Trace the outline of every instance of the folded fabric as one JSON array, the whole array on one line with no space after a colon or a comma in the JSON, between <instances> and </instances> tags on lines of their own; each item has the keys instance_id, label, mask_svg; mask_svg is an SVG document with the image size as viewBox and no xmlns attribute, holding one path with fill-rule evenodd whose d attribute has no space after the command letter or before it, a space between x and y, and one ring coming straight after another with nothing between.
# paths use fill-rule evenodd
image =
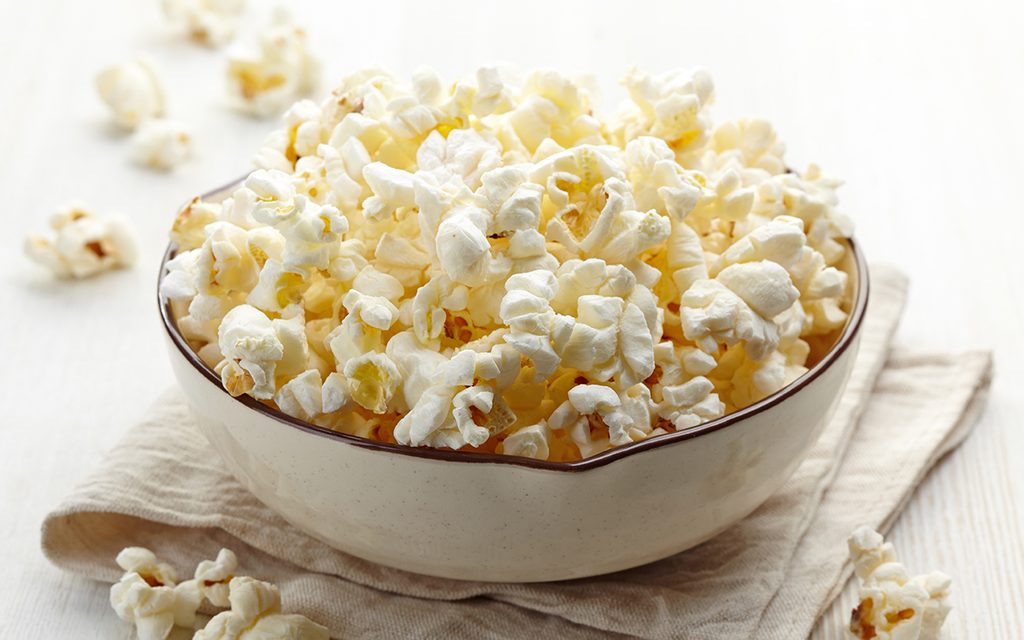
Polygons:
<instances>
[{"instance_id":1,"label":"folded fabric","mask_svg":"<svg viewBox=\"0 0 1024 640\"><path fill-rule=\"evenodd\" d=\"M76 489L43 523L42 549L56 566L103 581L115 581L120 573L112 559L123 546L147 546L184 573L225 545L238 552L242 573L279 583L286 610L302 613L328 626L334 638L454 638L619 637L713 639L804 638L847 578L845 536L858 524L887 528L934 462L961 442L971 428L988 386L991 364L989 353L923 354L889 348L906 297L907 280L892 268L872 268L872 294L857 362L837 412L810 454L781 490L742 522L699 547L655 563L610 575L559 583L509 584L455 581L412 574L367 562L331 548L299 532L255 499L230 475L194 425L183 397L175 390L160 398L144 421L129 431L95 474Z\"/></svg>"}]
</instances>

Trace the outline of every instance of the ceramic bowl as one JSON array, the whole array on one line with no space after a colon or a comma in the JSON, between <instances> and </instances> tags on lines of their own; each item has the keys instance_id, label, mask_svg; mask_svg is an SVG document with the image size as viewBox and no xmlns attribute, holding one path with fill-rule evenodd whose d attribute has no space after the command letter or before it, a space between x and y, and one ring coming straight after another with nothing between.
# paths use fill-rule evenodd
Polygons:
<instances>
[{"instance_id":1,"label":"ceramic bowl","mask_svg":"<svg viewBox=\"0 0 1024 640\"><path fill-rule=\"evenodd\" d=\"M844 264L853 288L852 307L847 325L833 348L809 371L782 390L746 408L693 428L621 446L580 461L565 463L498 455L452 452L374 442L309 424L269 408L247 396L233 398L222 387L218 376L197 357L177 329L167 306L160 306L172 367L202 431L238 480L260 500L299 529L340 550L377 563L422 574L468 580L526 582L579 578L635 567L686 550L716 535L751 513L785 482L807 453L837 406L856 357L868 295L868 274L862 254L852 241ZM207 195L208 200L225 195L226 189Z\"/></svg>"}]
</instances>

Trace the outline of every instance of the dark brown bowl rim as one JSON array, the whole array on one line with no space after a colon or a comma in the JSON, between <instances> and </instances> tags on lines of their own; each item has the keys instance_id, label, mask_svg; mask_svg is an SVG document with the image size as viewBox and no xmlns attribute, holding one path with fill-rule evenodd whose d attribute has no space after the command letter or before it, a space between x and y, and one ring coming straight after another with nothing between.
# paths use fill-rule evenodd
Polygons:
<instances>
[{"instance_id":1,"label":"dark brown bowl rim","mask_svg":"<svg viewBox=\"0 0 1024 640\"><path fill-rule=\"evenodd\" d=\"M615 447L579 461L565 462L548 461L510 455L433 449L374 441L322 427L297 419L267 406L248 395L233 397L234 401L290 427L312 434L369 450L448 462L501 464L553 471L578 472L594 469L635 454L715 432L778 405L817 379L852 345L862 326L868 302L870 287L868 269L864 256L853 239L849 237L848 243L855 262L857 274L857 295L851 314L838 341L815 366L781 390L747 407L684 431L674 432ZM218 375L200 359L181 334L171 316L170 303L160 301L159 286L166 271L165 264L175 255L177 247L171 242L161 261L157 285L157 301L164 328L176 348L192 366L222 393L227 394ZM203 195L207 197L225 191L231 184Z\"/></svg>"}]
</instances>

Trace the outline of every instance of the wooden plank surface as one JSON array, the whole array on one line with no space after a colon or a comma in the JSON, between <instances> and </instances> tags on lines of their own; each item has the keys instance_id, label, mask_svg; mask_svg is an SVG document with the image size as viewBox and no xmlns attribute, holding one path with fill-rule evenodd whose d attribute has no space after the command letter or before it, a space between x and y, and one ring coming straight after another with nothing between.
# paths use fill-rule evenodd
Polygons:
<instances>
[{"instance_id":1,"label":"wooden plank surface","mask_svg":"<svg viewBox=\"0 0 1024 640\"><path fill-rule=\"evenodd\" d=\"M899 340L907 344L944 349L994 347L997 371L989 408L972 437L931 475L896 525L891 538L912 570L943 569L956 580L948 638L1017 638L1024 628L1022 566L1024 415L1024 267L1021 234L1024 207L1017 195L1024 147L1023 4L999 2L736 2L722 3L633 2L602 6L585 2L441 3L383 0L367 3L318 3L307 0L291 3L326 59L329 79L355 67L375 62L403 74L426 62L448 76L494 61L590 72L603 87L610 105L624 94L613 84L631 62L658 72L676 66L706 66L717 80L717 118L761 114L776 123L798 167L813 160L847 181L842 201L858 222L858 237L872 258L898 264L912 276L912 294ZM40 520L172 381L155 315L153 285L170 215L182 200L240 175L271 124L238 117L225 107L222 54L189 45L166 32L156 0L76 2L0 0L0 192L4 239L0 244L0 343L3 355L0 394L0 564L0 638L131 638L109 609L106 587L62 574L44 561L37 547ZM171 175L147 172L130 165L125 137L108 125L91 82L100 66L141 53L153 57L169 91L171 115L194 126L200 157ZM53 208L74 197L132 218L143 251L136 269L83 283L55 283L21 257L21 237L42 227ZM815 637L836 639L851 604L849 591L824 620ZM267 14L268 4L253 0L250 23Z\"/></svg>"}]
</instances>

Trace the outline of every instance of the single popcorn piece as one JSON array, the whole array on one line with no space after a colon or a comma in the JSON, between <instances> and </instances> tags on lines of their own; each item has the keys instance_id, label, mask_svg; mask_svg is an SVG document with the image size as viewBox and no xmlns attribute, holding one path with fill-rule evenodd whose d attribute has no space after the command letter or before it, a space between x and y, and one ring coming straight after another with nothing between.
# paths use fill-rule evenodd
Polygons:
<instances>
[{"instance_id":1,"label":"single popcorn piece","mask_svg":"<svg viewBox=\"0 0 1024 640\"><path fill-rule=\"evenodd\" d=\"M237 108L251 115L265 117L279 115L294 101L315 91L320 81L320 61L308 50L306 33L303 29L295 25L290 14L284 10L280 9L275 12L271 27L261 34L258 49L252 52L241 50L229 53L227 74L229 94Z\"/></svg>"},{"instance_id":2,"label":"single popcorn piece","mask_svg":"<svg viewBox=\"0 0 1024 640\"><path fill-rule=\"evenodd\" d=\"M285 113L255 155L256 170L221 205L195 201L180 212L171 231L179 252L168 263L160 294L172 305L182 334L233 395L246 394L298 419L332 430L384 442L570 462L640 440L686 430L763 400L799 378L820 359L845 326L852 301L845 257L852 224L838 208L837 182L812 165L801 173L786 162L784 144L770 123L754 119L712 123L713 83L706 72L629 73L623 81L630 101L618 116L601 115L587 85L553 71L534 71L517 84L491 67L448 82L424 68L405 81L375 67L351 73L322 102L297 98L309 91L315 71L301 30L284 20L266 34L256 55L232 56L230 80L239 103L253 114Z\"/></svg>"},{"instance_id":3,"label":"single popcorn piece","mask_svg":"<svg viewBox=\"0 0 1024 640\"><path fill-rule=\"evenodd\" d=\"M274 585L247 577L233 577L229 584L229 601L231 609L214 616L202 630L196 632L193 640L329 640L329 632L326 628L301 615L281 613L281 603L279 591Z\"/></svg>"},{"instance_id":4,"label":"single popcorn piece","mask_svg":"<svg viewBox=\"0 0 1024 640\"><path fill-rule=\"evenodd\" d=\"M120 217L101 218L91 213L82 205L69 205L58 211L50 220L51 235L31 235L25 241L25 251L29 258L51 270L56 275L63 278L85 278L111 269L133 266L137 253L134 237L126 221Z\"/></svg>"},{"instance_id":5,"label":"single popcorn piece","mask_svg":"<svg viewBox=\"0 0 1024 640\"><path fill-rule=\"evenodd\" d=\"M200 600L200 587L195 579L176 584L176 572L169 565L159 562L152 551L139 547L130 547L121 551L116 558L117 564L126 572L120 581L112 586L110 592L111 605L122 620L134 623L140 640L164 640L175 626L193 627Z\"/></svg>"},{"instance_id":6,"label":"single popcorn piece","mask_svg":"<svg viewBox=\"0 0 1024 640\"><path fill-rule=\"evenodd\" d=\"M183 27L189 37L197 42L214 47L223 45L233 37L239 20L246 6L246 0L162 0L162 8L165 15L170 21Z\"/></svg>"},{"instance_id":7,"label":"single popcorn piece","mask_svg":"<svg viewBox=\"0 0 1024 640\"><path fill-rule=\"evenodd\" d=\"M510 435L503 441L503 454L512 455L544 460L549 457L550 447L550 429L544 424L540 423L521 428Z\"/></svg>"},{"instance_id":8,"label":"single popcorn piece","mask_svg":"<svg viewBox=\"0 0 1024 640\"><path fill-rule=\"evenodd\" d=\"M864 525L853 532L848 541L850 555L857 577L861 580L860 602L853 612L849 629L854 637L866 640L873 638L881 640L939 640L941 627L950 610L946 602L952 579L938 571L911 578L903 565L899 563L892 545L885 542L882 536Z\"/></svg>"},{"instance_id":9,"label":"single popcorn piece","mask_svg":"<svg viewBox=\"0 0 1024 640\"><path fill-rule=\"evenodd\" d=\"M132 137L131 141L134 160L141 165L163 170L173 169L191 156L193 138L189 128L179 122L163 119L152 119L142 123Z\"/></svg>"},{"instance_id":10,"label":"single popcorn piece","mask_svg":"<svg viewBox=\"0 0 1024 640\"><path fill-rule=\"evenodd\" d=\"M231 550L224 548L219 551L215 560L205 560L199 563L194 574L194 578L203 597L210 601L214 606L223 607L230 607L229 596L229 584L238 566L237 556Z\"/></svg>"},{"instance_id":11,"label":"single popcorn piece","mask_svg":"<svg viewBox=\"0 0 1024 640\"><path fill-rule=\"evenodd\" d=\"M101 71L96 78L96 87L103 102L110 108L115 124L131 131L147 120L163 116L165 111L165 95L160 81L149 61L144 58L135 61L113 65Z\"/></svg>"},{"instance_id":12,"label":"single popcorn piece","mask_svg":"<svg viewBox=\"0 0 1024 640\"><path fill-rule=\"evenodd\" d=\"M226 388L235 395L249 393L260 400L273 398L276 365L284 358L284 347L272 320L259 310L249 305L239 305L226 314L218 330L218 344L227 364L221 371L222 380Z\"/></svg>"}]
</instances>

